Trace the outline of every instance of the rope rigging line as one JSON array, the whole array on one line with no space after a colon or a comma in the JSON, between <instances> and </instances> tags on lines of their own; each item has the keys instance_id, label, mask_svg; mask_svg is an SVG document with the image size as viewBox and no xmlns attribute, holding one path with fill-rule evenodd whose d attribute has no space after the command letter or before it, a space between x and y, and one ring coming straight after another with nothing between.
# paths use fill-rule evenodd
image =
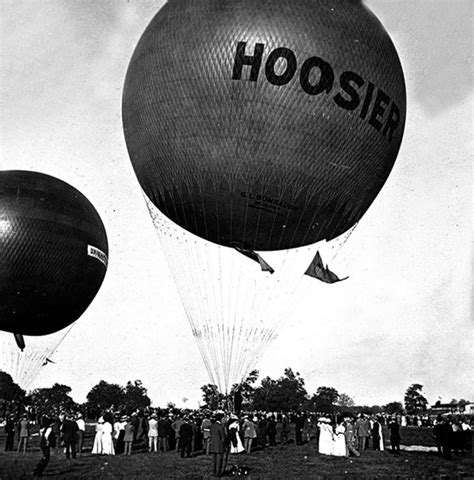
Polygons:
<instances>
[{"instance_id":1,"label":"rope rigging line","mask_svg":"<svg viewBox=\"0 0 474 480\"><path fill-rule=\"evenodd\" d=\"M145 199L174 280L177 286L186 315L211 382L219 387L221 392L229 392L232 385L240 383L257 364L266 348L278 335L278 331L293 306L292 301L304 275L317 250L321 250L323 257L327 258L329 252L333 253L331 261L338 253L356 227L330 242L319 242L314 245L276 252L266 251L261 254L275 268L275 273L262 272L257 263L253 262L233 249L209 242L185 230L160 212L144 194Z\"/></svg>"}]
</instances>

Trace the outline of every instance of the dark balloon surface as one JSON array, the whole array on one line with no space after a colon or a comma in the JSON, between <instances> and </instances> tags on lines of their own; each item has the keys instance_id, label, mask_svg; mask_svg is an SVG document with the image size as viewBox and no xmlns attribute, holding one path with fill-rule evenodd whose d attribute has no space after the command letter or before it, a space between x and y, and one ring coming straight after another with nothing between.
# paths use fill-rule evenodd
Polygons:
<instances>
[{"instance_id":1,"label":"dark balloon surface","mask_svg":"<svg viewBox=\"0 0 474 480\"><path fill-rule=\"evenodd\" d=\"M399 58L388 34L374 15L359 0L170 0L155 16L140 39L130 62L123 91L123 120L126 143L135 172L145 193L162 212L179 225L204 238L222 245L264 250L291 248L337 237L358 222L382 188L395 162L403 135L406 105L405 83Z\"/></svg>"},{"instance_id":2,"label":"dark balloon surface","mask_svg":"<svg viewBox=\"0 0 474 480\"><path fill-rule=\"evenodd\" d=\"M93 300L101 285L107 269L108 244L105 228L98 213L86 197L70 185L52 176L30 171L0 171L0 330L29 335L40 335L52 333L66 327L79 318Z\"/></svg>"}]
</instances>

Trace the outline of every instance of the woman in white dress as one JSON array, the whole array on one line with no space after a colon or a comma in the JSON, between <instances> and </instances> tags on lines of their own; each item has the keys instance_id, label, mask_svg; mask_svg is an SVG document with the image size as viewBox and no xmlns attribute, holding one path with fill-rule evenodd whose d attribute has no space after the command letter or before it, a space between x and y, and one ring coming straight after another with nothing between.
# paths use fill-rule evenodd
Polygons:
<instances>
[{"instance_id":1,"label":"woman in white dress","mask_svg":"<svg viewBox=\"0 0 474 480\"><path fill-rule=\"evenodd\" d=\"M100 417L96 426L96 433L94 439L93 448L91 453L94 454L102 454L103 447L102 446L102 436L104 420L103 417Z\"/></svg>"},{"instance_id":2,"label":"woman in white dress","mask_svg":"<svg viewBox=\"0 0 474 480\"><path fill-rule=\"evenodd\" d=\"M346 445L346 441L345 432L346 428L343 422L343 418L341 418L337 425L335 429L334 435L333 454L335 456L348 456Z\"/></svg>"},{"instance_id":3,"label":"woman in white dress","mask_svg":"<svg viewBox=\"0 0 474 480\"><path fill-rule=\"evenodd\" d=\"M232 415L230 419L228 427L229 431L230 443L230 454L237 454L242 452L245 450L242 444L239 433L239 423L237 417Z\"/></svg>"},{"instance_id":4,"label":"woman in white dress","mask_svg":"<svg viewBox=\"0 0 474 480\"><path fill-rule=\"evenodd\" d=\"M113 440L112 436L113 430L112 424L108 421L105 421L103 425L102 432L102 454L107 455L115 455Z\"/></svg>"},{"instance_id":5,"label":"woman in white dress","mask_svg":"<svg viewBox=\"0 0 474 480\"><path fill-rule=\"evenodd\" d=\"M320 430L319 439L319 446L318 444L319 454L332 455L333 451L333 431L329 418L323 417L319 419L318 425Z\"/></svg>"}]
</instances>

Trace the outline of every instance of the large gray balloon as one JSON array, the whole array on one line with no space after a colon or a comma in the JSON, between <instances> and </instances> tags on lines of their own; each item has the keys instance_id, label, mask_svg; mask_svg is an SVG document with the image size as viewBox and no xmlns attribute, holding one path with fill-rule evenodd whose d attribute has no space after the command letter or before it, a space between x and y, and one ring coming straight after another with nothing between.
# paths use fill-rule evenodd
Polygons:
<instances>
[{"instance_id":1,"label":"large gray balloon","mask_svg":"<svg viewBox=\"0 0 474 480\"><path fill-rule=\"evenodd\" d=\"M139 181L146 194L165 215L189 231L218 244L261 250L272 250L295 247L337 237L355 224L374 200L389 175L399 150L405 123L406 95L402 69L395 49L386 31L376 18L359 0L170 0L152 20L138 43L128 68L123 95L123 122L128 151Z\"/></svg>"}]
</instances>

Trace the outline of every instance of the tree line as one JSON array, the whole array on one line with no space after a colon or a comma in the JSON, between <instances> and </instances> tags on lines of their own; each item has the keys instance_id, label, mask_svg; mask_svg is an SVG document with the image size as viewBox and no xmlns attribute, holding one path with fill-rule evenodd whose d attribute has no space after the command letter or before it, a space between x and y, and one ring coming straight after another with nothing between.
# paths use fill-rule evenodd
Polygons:
<instances>
[{"instance_id":1,"label":"tree line","mask_svg":"<svg viewBox=\"0 0 474 480\"><path fill-rule=\"evenodd\" d=\"M315 393L309 394L305 387L305 382L299 373L287 368L279 379L273 379L268 376L261 380L260 385L256 385L259 374L258 370L253 370L241 384L235 384L227 396L220 392L216 385L208 384L201 387L204 402L206 407L213 409L217 408L228 400L233 401L238 396L241 400L243 410L285 411L310 411L331 414L339 412L377 414L383 412L390 414L414 414L426 411L429 403L422 394L422 386L418 384L411 385L406 392L404 405L400 402L394 401L384 405L356 405L351 396L345 393L339 393L334 387L322 386L318 387Z\"/></svg>"},{"instance_id":2,"label":"tree line","mask_svg":"<svg viewBox=\"0 0 474 480\"><path fill-rule=\"evenodd\" d=\"M416 415L428 411L428 402L422 392L422 384L413 384L408 387L404 396L404 403L397 401L390 402L385 405L356 405L353 399L346 393L339 393L334 387L320 386L313 395L307 392L304 379L299 373L287 368L279 379L273 379L267 376L258 383L259 374L258 370L253 370L242 383L234 385L228 395L221 393L216 385L206 384L201 387L203 403L200 407L214 410L222 407L235 408L234 402L239 399L241 409L249 411L310 411L331 414L339 412L378 414L384 412L388 414L403 414ZM113 410L129 414L138 409L146 409L152 403L147 390L140 380L129 381L123 386L102 380L89 391L86 402L80 405L71 398L71 387L56 383L48 388L39 388L27 393L17 385L9 374L0 371L0 417L4 417L7 409L28 407L28 411L33 411L38 415L47 414L55 410L83 411L91 418L99 416L104 410ZM166 407L171 410L175 407L175 403L169 402Z\"/></svg>"}]
</instances>

